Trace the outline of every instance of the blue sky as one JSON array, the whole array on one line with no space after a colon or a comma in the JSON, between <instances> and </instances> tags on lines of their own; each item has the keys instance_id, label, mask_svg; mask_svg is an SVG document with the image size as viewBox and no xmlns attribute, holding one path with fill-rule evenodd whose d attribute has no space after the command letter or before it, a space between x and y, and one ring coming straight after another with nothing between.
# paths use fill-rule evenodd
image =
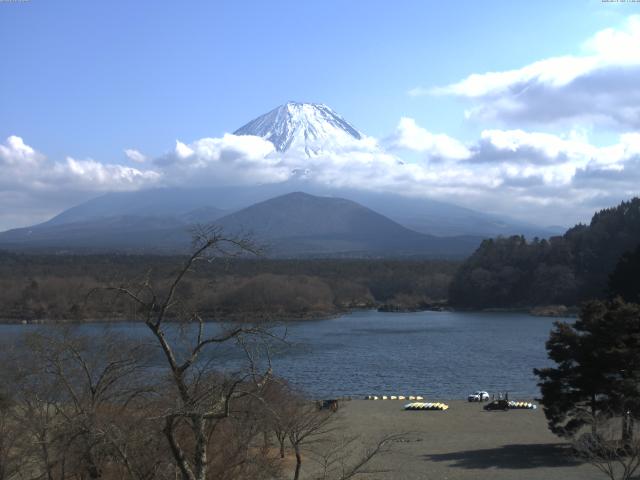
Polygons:
<instances>
[{"instance_id":1,"label":"blue sky","mask_svg":"<svg viewBox=\"0 0 640 480\"><path fill-rule=\"evenodd\" d=\"M0 80L0 138L18 134L51 156L88 156L105 161L121 160L123 148L134 147L154 155L172 148L175 138L188 140L230 132L256 116L289 100L327 103L365 133L379 137L391 132L400 116L410 116L429 129L467 137L477 126L465 124L461 107L454 99L410 98L406 91L419 85L435 86L451 83L471 73L515 68L547 56L571 53L582 40L631 10L625 5L575 1L557 2L508 2L270 1L198 2L116 1L104 2L32 0L24 3L0 4L0 33L4 74Z\"/></svg>"},{"instance_id":2,"label":"blue sky","mask_svg":"<svg viewBox=\"0 0 640 480\"><path fill-rule=\"evenodd\" d=\"M615 144L619 135L634 128L600 128L597 122L557 125L510 118L506 123L500 115L464 116L470 107L465 95L408 95L411 89L449 86L471 75L518 69L543 59L567 55L581 55L584 42L602 29L620 27L631 15L640 13L640 4L593 1L537 1L533 2L473 1L443 2L411 1L302 1L206 2L118 1L104 2L32 0L0 3L0 43L2 70L0 77L0 141L16 135L50 162L63 162L67 156L107 164L132 165L123 150L135 148L151 159L174 149L176 138L189 143L205 137L219 137L287 100L325 102L366 134L381 139L392 135L402 117L410 118L429 132L445 134L462 142L475 143L482 131L493 129L519 129L565 135L574 130L587 131L592 146ZM81 194L47 204L46 197L17 187L15 197L33 199L33 209L0 221L0 229L41 219L71 203L108 189L103 184L93 192L84 186ZM499 211L496 201L487 203L487 210ZM528 209L503 213L522 214Z\"/></svg>"}]
</instances>

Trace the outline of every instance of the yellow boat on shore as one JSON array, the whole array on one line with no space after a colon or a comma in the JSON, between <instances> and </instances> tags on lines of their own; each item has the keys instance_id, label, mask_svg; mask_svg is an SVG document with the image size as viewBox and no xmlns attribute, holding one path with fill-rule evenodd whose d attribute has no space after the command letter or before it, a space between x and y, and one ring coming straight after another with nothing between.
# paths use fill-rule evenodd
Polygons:
<instances>
[{"instance_id":1,"label":"yellow boat on shore","mask_svg":"<svg viewBox=\"0 0 640 480\"><path fill-rule=\"evenodd\" d=\"M430 410L445 411L449 409L449 407L447 404L439 402L413 402L405 405L404 408L406 410Z\"/></svg>"}]
</instances>

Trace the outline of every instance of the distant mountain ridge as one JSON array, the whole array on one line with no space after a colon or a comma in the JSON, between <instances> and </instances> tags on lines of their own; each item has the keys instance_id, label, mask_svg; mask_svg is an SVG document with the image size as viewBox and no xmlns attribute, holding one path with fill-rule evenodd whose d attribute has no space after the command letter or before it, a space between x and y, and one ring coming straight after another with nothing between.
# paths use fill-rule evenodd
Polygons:
<instances>
[{"instance_id":1,"label":"distant mountain ridge","mask_svg":"<svg viewBox=\"0 0 640 480\"><path fill-rule=\"evenodd\" d=\"M210 213L218 209L221 214L214 218L217 218L224 215L224 210L211 203L211 192L207 189L197 189L159 188L130 192L114 192L105 194L68 209L44 223L42 225L60 225L104 218L127 216L150 217L168 217L172 218L192 215L196 212L208 209Z\"/></svg>"},{"instance_id":2,"label":"distant mountain ridge","mask_svg":"<svg viewBox=\"0 0 640 480\"><path fill-rule=\"evenodd\" d=\"M270 184L249 187L185 188L161 188L132 192L118 192L108 193L71 208L47 221L44 225L54 225L128 215L156 217L189 217L193 212L214 209L221 211L222 215L208 218L211 220L261 201L295 191L304 191L314 195L347 198L374 210L410 229L423 233L439 236L473 235L487 237L503 235L523 234L528 237L545 237L563 233L566 229L559 228L548 229L517 221L479 212L447 203L429 199L404 197L399 195L361 191L350 189L325 189L312 184L298 181L291 181L281 184Z\"/></svg>"},{"instance_id":3,"label":"distant mountain ridge","mask_svg":"<svg viewBox=\"0 0 640 480\"><path fill-rule=\"evenodd\" d=\"M480 237L457 237L443 238L422 234L408 229L380 214L355 202L341 198L319 197L300 192L295 192L259 203L222 218L217 222L226 232L239 233L245 231L249 225L257 239L269 242L274 252L284 255L293 253L305 255L321 255L365 252L370 255L389 256L427 255L432 256L467 256L480 242Z\"/></svg>"},{"instance_id":4,"label":"distant mountain ridge","mask_svg":"<svg viewBox=\"0 0 640 480\"><path fill-rule=\"evenodd\" d=\"M284 257L344 256L355 257L403 257L410 256L433 257L460 257L470 254L480 242L482 238L466 236L443 238L422 234L408 229L382 215L352 201L339 198L319 197L299 192L295 192L266 200L212 221L230 234L249 234L260 244L266 245L268 255ZM78 249L82 251L112 251L173 253L186 251L190 244L190 216L160 217L126 215L64 223L51 222L28 228L14 230L0 234L0 247L19 249ZM196 210L195 215L218 215L219 209L205 209L203 213Z\"/></svg>"}]
</instances>

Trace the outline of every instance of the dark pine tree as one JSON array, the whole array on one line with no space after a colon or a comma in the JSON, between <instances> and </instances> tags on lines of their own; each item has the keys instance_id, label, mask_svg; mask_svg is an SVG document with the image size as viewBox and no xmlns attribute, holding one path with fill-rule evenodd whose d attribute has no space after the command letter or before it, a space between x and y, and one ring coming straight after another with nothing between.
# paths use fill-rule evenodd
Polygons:
<instances>
[{"instance_id":1,"label":"dark pine tree","mask_svg":"<svg viewBox=\"0 0 640 480\"><path fill-rule=\"evenodd\" d=\"M580 317L574 324L557 321L546 345L549 357L556 363L556 367L535 369L534 373L540 378L541 400L551 431L560 436L567 437L572 436L585 426L590 424L590 420L600 413L623 416L627 411L636 419L640 413L640 306L616 300L608 303L597 301L587 303L582 309ZM596 425L591 423L592 433L596 433Z\"/></svg>"},{"instance_id":2,"label":"dark pine tree","mask_svg":"<svg viewBox=\"0 0 640 480\"><path fill-rule=\"evenodd\" d=\"M610 277L609 282L609 293L612 298L619 296L623 298L626 302L640 303L640 244L634 251L628 252L621 257Z\"/></svg>"}]
</instances>

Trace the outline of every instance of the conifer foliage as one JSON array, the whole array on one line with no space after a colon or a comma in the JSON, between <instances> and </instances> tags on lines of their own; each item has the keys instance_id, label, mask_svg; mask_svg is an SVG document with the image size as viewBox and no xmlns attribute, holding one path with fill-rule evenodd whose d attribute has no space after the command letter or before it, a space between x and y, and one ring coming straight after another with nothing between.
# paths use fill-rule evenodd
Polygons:
<instances>
[{"instance_id":1,"label":"conifer foliage","mask_svg":"<svg viewBox=\"0 0 640 480\"><path fill-rule=\"evenodd\" d=\"M534 373L539 377L542 396L541 401L551 430L559 436L568 437L575 435L585 426L589 426L593 434L597 434L597 422L592 421L600 416L618 416L622 418L640 418L640 305L627 303L617 299L610 302L593 301L585 304L576 323L557 322L546 345L550 359L556 363L555 367L535 369ZM622 421L621 437L625 436L630 429Z\"/></svg>"}]
</instances>

